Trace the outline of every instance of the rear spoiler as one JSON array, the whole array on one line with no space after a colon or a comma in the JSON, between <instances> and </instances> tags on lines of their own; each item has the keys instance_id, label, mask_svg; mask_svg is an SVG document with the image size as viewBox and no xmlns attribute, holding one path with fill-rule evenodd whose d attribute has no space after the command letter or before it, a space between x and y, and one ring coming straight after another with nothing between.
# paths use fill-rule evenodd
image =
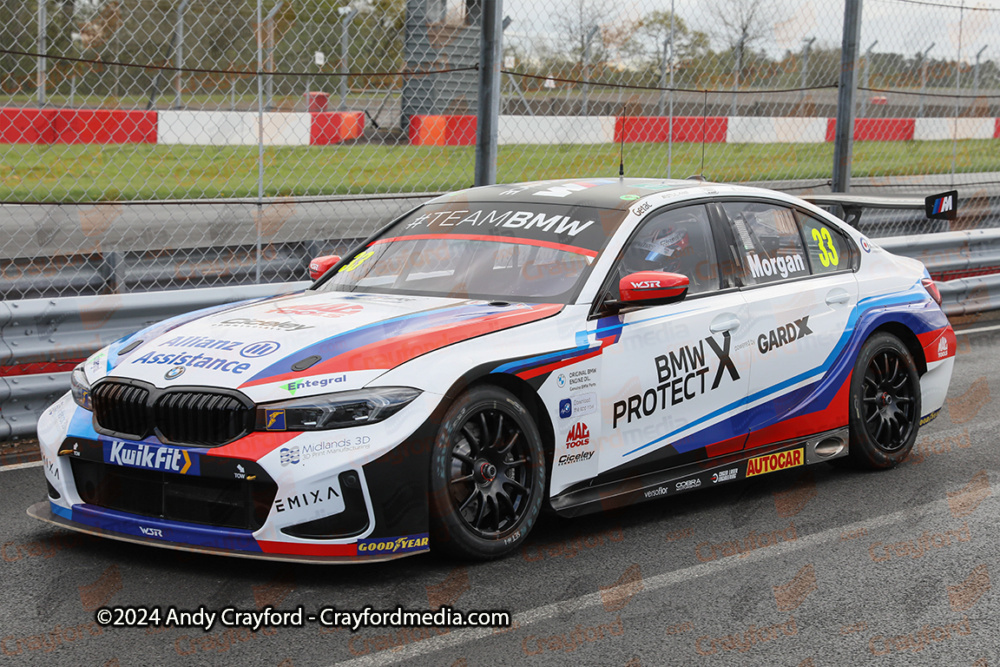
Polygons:
<instances>
[{"instance_id":1,"label":"rear spoiler","mask_svg":"<svg viewBox=\"0 0 1000 667\"><path fill-rule=\"evenodd\" d=\"M868 209L923 210L929 219L943 219L954 220L957 214L958 192L954 190L926 197L896 197L855 195L838 193L810 195L800 197L806 201L820 207L838 207L842 210L844 219L855 228L863 210Z\"/></svg>"}]
</instances>

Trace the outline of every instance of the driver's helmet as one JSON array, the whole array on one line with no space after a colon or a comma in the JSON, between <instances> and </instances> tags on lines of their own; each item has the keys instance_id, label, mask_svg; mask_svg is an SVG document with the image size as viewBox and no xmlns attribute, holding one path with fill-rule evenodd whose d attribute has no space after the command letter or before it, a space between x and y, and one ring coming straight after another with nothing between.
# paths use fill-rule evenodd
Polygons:
<instances>
[{"instance_id":1,"label":"driver's helmet","mask_svg":"<svg viewBox=\"0 0 1000 667\"><path fill-rule=\"evenodd\" d=\"M665 221L661 224L653 223L645 228L628 248L624 260L629 273L641 271L660 271L682 273L682 260L689 250L689 235L685 229L675 226L676 220Z\"/></svg>"}]
</instances>

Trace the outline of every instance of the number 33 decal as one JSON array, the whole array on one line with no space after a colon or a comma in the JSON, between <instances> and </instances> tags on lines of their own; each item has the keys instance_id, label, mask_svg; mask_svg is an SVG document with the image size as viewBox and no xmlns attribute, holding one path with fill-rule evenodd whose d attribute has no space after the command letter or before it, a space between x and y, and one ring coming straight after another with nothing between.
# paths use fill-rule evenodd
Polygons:
<instances>
[{"instance_id":1,"label":"number 33 decal","mask_svg":"<svg viewBox=\"0 0 1000 667\"><path fill-rule=\"evenodd\" d=\"M812 237L818 244L820 251L819 259L824 267L837 266L839 263L839 259L834 242L828 229L824 228L820 229L814 228L811 233Z\"/></svg>"}]
</instances>

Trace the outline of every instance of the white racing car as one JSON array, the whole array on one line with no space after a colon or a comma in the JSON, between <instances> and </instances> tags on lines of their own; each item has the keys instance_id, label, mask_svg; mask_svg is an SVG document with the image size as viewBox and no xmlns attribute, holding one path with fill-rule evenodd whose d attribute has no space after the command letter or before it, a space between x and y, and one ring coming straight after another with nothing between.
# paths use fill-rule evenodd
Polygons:
<instances>
[{"instance_id":1,"label":"white racing car","mask_svg":"<svg viewBox=\"0 0 1000 667\"><path fill-rule=\"evenodd\" d=\"M598 179L484 187L441 196L395 221L344 258L319 258L311 267L322 276L304 292L212 308L172 319L126 337L93 355L73 372L73 389L46 412L38 425L49 499L30 508L30 515L74 530L165 547L271 559L336 562L389 559L433 548L476 559L500 556L525 542L544 505L568 517L844 457L863 467L887 468L908 456L920 426L934 417L943 404L954 362L955 338L930 277L919 262L889 254L831 215L797 198L765 190L686 181Z\"/></svg>"}]
</instances>

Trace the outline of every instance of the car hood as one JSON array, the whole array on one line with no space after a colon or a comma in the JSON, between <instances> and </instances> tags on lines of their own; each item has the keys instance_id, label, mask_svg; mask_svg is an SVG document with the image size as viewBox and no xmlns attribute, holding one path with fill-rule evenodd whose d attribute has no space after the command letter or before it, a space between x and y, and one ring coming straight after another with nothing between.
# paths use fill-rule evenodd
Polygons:
<instances>
[{"instance_id":1,"label":"car hood","mask_svg":"<svg viewBox=\"0 0 1000 667\"><path fill-rule=\"evenodd\" d=\"M155 325L115 344L105 352L106 358L88 361L88 376L93 382L103 366L107 375L144 381L162 388L174 386L209 386L241 390L255 400L305 395L360 388L385 372L416 357L451 344L548 317L563 309L557 304L515 304L432 297L306 292L216 308L192 319Z\"/></svg>"}]
</instances>

